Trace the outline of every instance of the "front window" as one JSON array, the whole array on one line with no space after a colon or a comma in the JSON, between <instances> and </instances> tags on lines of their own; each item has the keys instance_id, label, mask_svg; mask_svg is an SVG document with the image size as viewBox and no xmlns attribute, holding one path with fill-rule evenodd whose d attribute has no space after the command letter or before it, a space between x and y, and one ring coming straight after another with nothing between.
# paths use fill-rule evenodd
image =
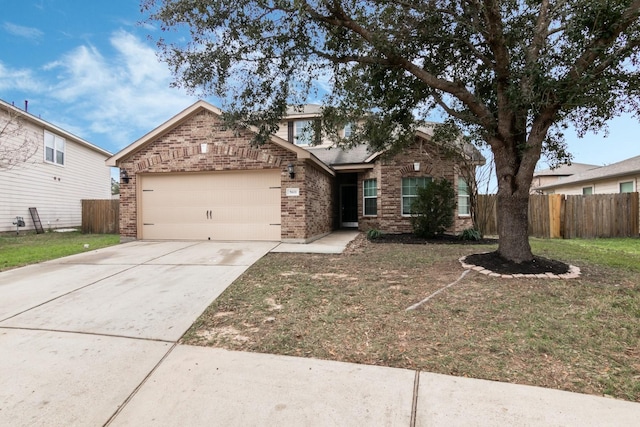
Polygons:
<instances>
[{"instance_id":1,"label":"front window","mask_svg":"<svg viewBox=\"0 0 640 427\"><path fill-rule=\"evenodd\" d=\"M593 187L584 187L582 190L582 194L585 195L592 195L593 193Z\"/></svg>"},{"instance_id":2,"label":"front window","mask_svg":"<svg viewBox=\"0 0 640 427\"><path fill-rule=\"evenodd\" d=\"M45 153L45 161L48 162L60 165L64 165L65 155L65 140L62 138L49 132L45 131L44 133Z\"/></svg>"},{"instance_id":3,"label":"front window","mask_svg":"<svg viewBox=\"0 0 640 427\"><path fill-rule=\"evenodd\" d=\"M294 141L296 145L302 146L306 146L310 145L313 139L313 122L309 120L300 120L295 122L295 128Z\"/></svg>"},{"instance_id":4,"label":"front window","mask_svg":"<svg viewBox=\"0 0 640 427\"><path fill-rule=\"evenodd\" d=\"M470 197L469 186L464 178L458 177L458 215L463 216L470 216Z\"/></svg>"},{"instance_id":5,"label":"front window","mask_svg":"<svg viewBox=\"0 0 640 427\"><path fill-rule=\"evenodd\" d=\"M377 183L376 179L368 179L363 181L364 212L362 213L366 216L373 216L377 215Z\"/></svg>"},{"instance_id":6,"label":"front window","mask_svg":"<svg viewBox=\"0 0 640 427\"><path fill-rule=\"evenodd\" d=\"M634 191L633 185L633 181L629 181L627 182L623 182L619 184L620 192L621 193L629 193Z\"/></svg>"},{"instance_id":7,"label":"front window","mask_svg":"<svg viewBox=\"0 0 640 427\"><path fill-rule=\"evenodd\" d=\"M418 188L424 188L433 180L429 177L414 177L412 178L402 178L402 215L408 215L412 214L411 206L417 195Z\"/></svg>"}]
</instances>

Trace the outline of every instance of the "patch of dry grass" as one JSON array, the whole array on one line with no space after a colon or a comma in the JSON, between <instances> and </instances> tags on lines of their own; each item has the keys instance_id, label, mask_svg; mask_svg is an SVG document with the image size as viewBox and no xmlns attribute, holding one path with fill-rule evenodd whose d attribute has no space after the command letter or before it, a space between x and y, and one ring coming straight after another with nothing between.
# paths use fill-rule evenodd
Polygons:
<instances>
[{"instance_id":1,"label":"patch of dry grass","mask_svg":"<svg viewBox=\"0 0 640 427\"><path fill-rule=\"evenodd\" d=\"M463 271L457 259L471 253L494 250L494 246L372 244L360 241L359 249L343 255L269 254L253 266L212 304L185 335L183 342L195 345L214 346L237 350L300 356L388 366L540 386L640 401L640 285L636 273L602 266L581 264L579 259L571 261L583 269L583 275L579 280L497 279L471 272L459 283L441 293L415 311L405 311L408 307L457 279Z\"/></svg>"}]
</instances>

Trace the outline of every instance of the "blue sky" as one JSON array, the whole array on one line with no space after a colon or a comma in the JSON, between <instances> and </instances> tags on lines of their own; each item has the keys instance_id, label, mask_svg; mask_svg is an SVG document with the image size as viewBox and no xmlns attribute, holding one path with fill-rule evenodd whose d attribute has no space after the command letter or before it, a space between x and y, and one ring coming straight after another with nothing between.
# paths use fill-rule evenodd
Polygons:
<instances>
[{"instance_id":1,"label":"blue sky","mask_svg":"<svg viewBox=\"0 0 640 427\"><path fill-rule=\"evenodd\" d=\"M198 99L170 86L172 77L166 65L157 60L155 45L149 37L158 38L161 34L158 28L140 22L144 20L137 0L81 1L61 0L0 0L0 98L22 108L28 99L30 112L86 140L114 153L131 143L194 102ZM640 154L640 124L638 119L626 116L611 121L609 136L589 134L581 140L572 132L565 133L575 162L600 165L614 163ZM206 99L215 104L216 99Z\"/></svg>"}]
</instances>

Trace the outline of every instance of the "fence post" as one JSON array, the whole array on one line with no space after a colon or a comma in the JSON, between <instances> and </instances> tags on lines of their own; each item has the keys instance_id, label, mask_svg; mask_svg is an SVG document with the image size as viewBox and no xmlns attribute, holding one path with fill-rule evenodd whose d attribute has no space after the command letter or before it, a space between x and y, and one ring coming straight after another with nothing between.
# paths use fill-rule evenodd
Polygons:
<instances>
[{"instance_id":1,"label":"fence post","mask_svg":"<svg viewBox=\"0 0 640 427\"><path fill-rule=\"evenodd\" d=\"M562 205L564 201L564 195L560 194L552 194L548 196L549 198L549 238L561 238L562 236L561 230L562 220L561 222Z\"/></svg>"}]
</instances>

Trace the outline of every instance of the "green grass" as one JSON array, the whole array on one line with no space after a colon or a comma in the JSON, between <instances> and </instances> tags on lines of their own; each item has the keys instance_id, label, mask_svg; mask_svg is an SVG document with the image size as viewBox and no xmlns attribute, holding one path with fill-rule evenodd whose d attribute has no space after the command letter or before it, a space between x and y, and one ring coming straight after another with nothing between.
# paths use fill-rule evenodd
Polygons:
<instances>
[{"instance_id":1,"label":"green grass","mask_svg":"<svg viewBox=\"0 0 640 427\"><path fill-rule=\"evenodd\" d=\"M619 238L597 239L572 239L568 240L556 239L541 239L531 238L530 242L534 254L567 262L580 262L584 264L613 268L619 268L627 270L640 272L640 238Z\"/></svg>"},{"instance_id":2,"label":"green grass","mask_svg":"<svg viewBox=\"0 0 640 427\"><path fill-rule=\"evenodd\" d=\"M119 235L83 234L79 232L68 232L62 233L50 232L38 234L23 232L18 235L11 233L0 234L0 271L49 260L71 255L117 244L119 243ZM88 248L83 247L87 244Z\"/></svg>"}]
</instances>

